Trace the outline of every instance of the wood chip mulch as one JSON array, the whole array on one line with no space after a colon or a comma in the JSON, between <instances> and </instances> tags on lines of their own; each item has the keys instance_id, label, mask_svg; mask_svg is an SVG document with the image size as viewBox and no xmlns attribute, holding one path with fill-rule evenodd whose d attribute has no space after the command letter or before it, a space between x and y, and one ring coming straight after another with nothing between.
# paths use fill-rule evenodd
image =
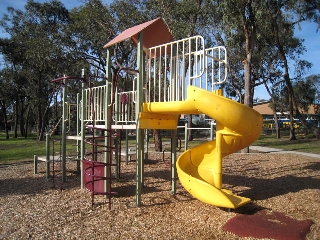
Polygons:
<instances>
[{"instance_id":1,"label":"wood chip mulch","mask_svg":"<svg viewBox=\"0 0 320 240\"><path fill-rule=\"evenodd\" d=\"M75 173L76 167L75 162L68 162L67 182L61 185L59 173L58 172L53 185L53 178L45 179L45 163L40 163L38 167L39 174L33 174L33 161L6 165L0 165L0 239L257 239L253 237L241 237L231 232L223 230L223 226L231 219L240 214L254 214L262 210L270 213L279 212L292 219L301 220L311 220L313 224L305 239L313 240L320 239L320 159L288 154L280 154L258 153L242 154L238 153L225 157L223 165L223 187L231 190L236 194L251 198L253 202L236 210L230 211L203 203L192 197L183 189L178 180L176 196L171 194L170 169L169 165L162 161L162 154L150 153L149 159L145 164L145 177L142 198L142 206L136 208L135 191L135 162L131 161L128 165L122 162L120 179L113 180L113 190L118 192L118 196L112 198L112 210L108 209L108 200L101 196L95 198L95 205L91 205L91 194L80 187L80 176Z\"/></svg>"}]
</instances>

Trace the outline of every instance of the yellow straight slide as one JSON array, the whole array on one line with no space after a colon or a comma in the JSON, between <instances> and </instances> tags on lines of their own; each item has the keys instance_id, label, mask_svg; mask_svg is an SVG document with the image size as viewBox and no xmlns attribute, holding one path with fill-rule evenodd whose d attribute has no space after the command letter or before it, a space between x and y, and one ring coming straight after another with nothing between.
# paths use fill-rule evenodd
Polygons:
<instances>
[{"instance_id":1,"label":"yellow straight slide","mask_svg":"<svg viewBox=\"0 0 320 240\"><path fill-rule=\"evenodd\" d=\"M216 120L216 139L202 144L186 151L179 156L176 163L179 180L186 190L196 198L203 202L217 206L228 208L237 208L251 201L249 198L242 197L235 195L229 190L222 189L222 160L224 156L238 151L250 145L259 138L262 128L262 117L258 112L244 105L222 96L214 92L210 92L194 86L188 86L188 97L186 101L176 102L168 102L162 103L158 102L150 103L144 103L143 110L146 113L171 115L186 114L196 114L203 113Z\"/></svg>"}]
</instances>

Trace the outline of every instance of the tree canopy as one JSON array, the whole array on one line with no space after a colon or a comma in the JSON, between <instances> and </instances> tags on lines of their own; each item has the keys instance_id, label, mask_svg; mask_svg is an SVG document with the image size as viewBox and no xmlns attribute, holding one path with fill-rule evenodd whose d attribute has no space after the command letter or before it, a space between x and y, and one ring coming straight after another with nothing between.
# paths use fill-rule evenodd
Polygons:
<instances>
[{"instance_id":1,"label":"tree canopy","mask_svg":"<svg viewBox=\"0 0 320 240\"><path fill-rule=\"evenodd\" d=\"M127 1L115 0L108 6L100 0L87 0L73 9L66 9L62 2L55 0L42 3L28 0L23 10L19 10L9 7L0 22L0 26L7 34L8 38L0 38L0 52L3 60L1 65L0 80L2 88L0 92L0 107L5 125L9 118L15 121L15 126L20 125L20 134L27 136L28 128L35 126L38 133L38 138L42 139L47 125L53 113L51 107L53 99L54 86L49 80L62 75L80 75L80 69L85 68L88 73L104 75L106 63L106 52L103 45L127 28L158 17L164 18L176 40L195 35L203 35L208 46L223 45L227 47L229 61L228 66L229 70L228 81L224 86L227 95L252 107L255 86L264 85L274 102L280 102L279 96L286 87L286 99L290 112L290 119L306 102L306 98L301 96L296 90L308 84L306 73L311 64L301 58L305 48L302 40L294 37L295 26L304 21L313 21L319 25L319 1L290 0L274 1L231 0L223 1L199 0L131 0ZM121 66L135 68L136 50L130 42L124 42L111 47L112 68L115 73ZM130 88L129 79L123 81L122 88ZM295 69L290 69L289 61L295 61ZM293 124L290 138L295 139ZM75 92L80 89L74 87Z\"/></svg>"}]
</instances>

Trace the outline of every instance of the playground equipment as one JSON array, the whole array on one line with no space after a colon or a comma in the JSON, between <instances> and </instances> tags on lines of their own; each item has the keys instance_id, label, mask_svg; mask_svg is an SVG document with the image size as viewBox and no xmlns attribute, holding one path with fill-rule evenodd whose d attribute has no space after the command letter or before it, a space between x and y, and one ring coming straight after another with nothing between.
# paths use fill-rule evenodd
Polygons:
<instances>
[{"instance_id":1,"label":"playground equipment","mask_svg":"<svg viewBox=\"0 0 320 240\"><path fill-rule=\"evenodd\" d=\"M137 172L136 203L140 206L140 191L143 178L143 133L142 129L171 129L176 131L179 114L196 114L203 113L216 120L216 139L191 149L181 154L176 163L175 152L172 157L172 179L175 178L176 169L181 183L193 196L202 201L214 205L229 208L236 208L248 203L251 199L234 195L231 191L222 188L222 160L224 156L237 151L251 144L259 137L262 127L262 118L260 114L252 109L222 96L222 90L213 88L227 80L227 55L225 47L205 48L204 40L200 35L177 41L170 42L172 38L163 20L159 18L126 30L104 46L107 47L130 38L138 47L138 53L137 100L136 108L137 132ZM144 58L142 54L146 54L147 70L147 77L145 82ZM143 86L146 86L145 100L143 97ZM172 185L172 192L175 193L175 184L174 179ZM173 146L177 141L172 141Z\"/></svg>"},{"instance_id":2,"label":"playground equipment","mask_svg":"<svg viewBox=\"0 0 320 240\"><path fill-rule=\"evenodd\" d=\"M75 126L76 135L74 136L67 134L67 124L69 121L69 127L70 129L71 107L76 107L76 109L79 105L79 99L77 99L77 104L70 104L67 99L67 86L66 82L68 81L81 80L83 90L85 86L84 81L84 76L80 77L68 76L67 77L63 77L52 80L52 83L60 86L59 90L62 90L61 99L61 103L62 111L61 116L58 121L55 125L51 132L46 134L46 156L34 156L34 173L37 174L37 161L44 161L46 164L46 177L49 178L50 174L50 163L52 162L54 169L54 163L59 161L61 168L61 181L63 184L66 180L66 160L73 160L77 161L77 171L80 172L80 159L82 158L80 150L82 147L80 146L82 141L81 142L80 125L80 120L79 111L75 111L77 116ZM76 155L71 156L67 156L66 143L68 139L76 141ZM57 152L54 143L56 140L51 139L51 136L55 130L60 126L61 124L61 133L60 146ZM55 178L55 172L53 168L53 178ZM53 143L51 147L51 142Z\"/></svg>"},{"instance_id":3,"label":"playground equipment","mask_svg":"<svg viewBox=\"0 0 320 240\"><path fill-rule=\"evenodd\" d=\"M181 154L177 161L177 168L179 179L182 184L193 196L202 201L214 205L229 208L236 208L250 201L250 199L234 195L230 191L222 189L222 158L229 154L237 151L249 145L259 137L261 129L260 115L248 107L223 97L219 95L219 91L212 93L193 86L188 86L188 98L184 101L179 102L157 103L146 103L143 110L147 112L171 114L185 112L197 114L199 111L206 114L211 117L216 119L217 123L216 139L203 144L189 150ZM206 107L209 105L213 106L210 108Z\"/></svg>"},{"instance_id":4,"label":"playground equipment","mask_svg":"<svg viewBox=\"0 0 320 240\"><path fill-rule=\"evenodd\" d=\"M145 134L146 129L166 129L171 130L171 138L176 140L178 120L181 114L205 114L216 121L216 138L186 151L176 158L177 141L171 141L171 173L172 195L176 192L177 173L181 183L189 193L201 201L217 206L229 208L236 208L248 203L251 199L234 195L231 191L222 188L222 158L251 144L259 137L262 127L262 116L253 109L222 96L222 89L217 88L227 79L227 53L224 47L205 48L204 39L200 36L196 36L174 41L165 23L160 17L124 31L104 46L107 50L106 82L105 86L85 88L84 73L82 79L81 108L81 130L76 139L80 140L82 165L81 169L82 179L81 186L87 188L92 194L92 202L95 194L102 194L109 197L109 208L111 201L111 197L116 194L111 188L112 170L119 165L118 159L121 153L117 145L113 145L116 129L136 131L136 149L132 152L136 157L136 205L141 206L141 190L144 178ZM110 47L129 38L137 45L137 70L134 71L136 75L133 82L133 90L124 92L117 89L117 79L118 75L114 75L111 82L111 72ZM97 159L97 154L103 154L103 162ZM85 129L90 130L92 136L85 136ZM86 152L85 143L91 145L91 150ZM104 131L101 136L96 135L96 131ZM123 155L129 156L128 147ZM62 168L64 176L65 167Z\"/></svg>"}]
</instances>

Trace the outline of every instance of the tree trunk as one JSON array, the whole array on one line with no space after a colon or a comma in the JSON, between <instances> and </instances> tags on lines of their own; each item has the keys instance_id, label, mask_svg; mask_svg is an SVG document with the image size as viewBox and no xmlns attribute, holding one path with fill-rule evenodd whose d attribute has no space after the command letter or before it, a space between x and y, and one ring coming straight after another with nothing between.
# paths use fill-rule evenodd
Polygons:
<instances>
[{"instance_id":1,"label":"tree trunk","mask_svg":"<svg viewBox=\"0 0 320 240\"><path fill-rule=\"evenodd\" d=\"M317 140L320 140L320 128L314 128L314 132L313 132Z\"/></svg>"},{"instance_id":2,"label":"tree trunk","mask_svg":"<svg viewBox=\"0 0 320 240\"><path fill-rule=\"evenodd\" d=\"M281 51L283 54L283 58L285 58L285 62L284 66L285 72L284 77L288 93L289 114L289 118L290 122L289 121L290 131L290 135L289 140L296 140L294 124L294 94L292 86L289 75L288 67L286 58L283 51Z\"/></svg>"},{"instance_id":3,"label":"tree trunk","mask_svg":"<svg viewBox=\"0 0 320 240\"><path fill-rule=\"evenodd\" d=\"M278 122L277 110L276 106L276 102L274 98L274 97L271 98L272 102L272 107L274 118L274 122L276 134L276 138L279 139L281 138L279 125Z\"/></svg>"},{"instance_id":4,"label":"tree trunk","mask_svg":"<svg viewBox=\"0 0 320 240\"><path fill-rule=\"evenodd\" d=\"M289 116L290 122L290 140L296 140L294 129L293 119L294 109L294 94L291 81L290 80L288 63L285 50L283 45L280 40L279 35L279 30L277 22L275 18L270 13L270 18L273 24L275 35L275 42L278 49L280 55L283 61L284 74L283 75L286 86L288 93L288 99L290 118Z\"/></svg>"},{"instance_id":5,"label":"tree trunk","mask_svg":"<svg viewBox=\"0 0 320 240\"><path fill-rule=\"evenodd\" d=\"M21 105L20 107L19 122L20 128L20 132L21 136L25 137L25 123L24 119L25 121L24 117L25 107L23 102L21 100L20 105Z\"/></svg>"},{"instance_id":6,"label":"tree trunk","mask_svg":"<svg viewBox=\"0 0 320 240\"><path fill-rule=\"evenodd\" d=\"M30 111L31 113L30 109L30 105L29 105L26 112L25 125L25 136L23 137L27 138L28 134L28 127L29 121Z\"/></svg>"},{"instance_id":7,"label":"tree trunk","mask_svg":"<svg viewBox=\"0 0 320 240\"><path fill-rule=\"evenodd\" d=\"M153 132L154 141L155 147L155 151L158 152L162 152L162 140L159 130L154 129Z\"/></svg>"},{"instance_id":8,"label":"tree trunk","mask_svg":"<svg viewBox=\"0 0 320 240\"><path fill-rule=\"evenodd\" d=\"M39 141L43 140L42 125L42 109L41 104L39 101L37 108L37 120L36 124L37 128L37 138Z\"/></svg>"},{"instance_id":9,"label":"tree trunk","mask_svg":"<svg viewBox=\"0 0 320 240\"><path fill-rule=\"evenodd\" d=\"M9 127L7 121L7 117L5 117L5 124L4 122L5 129L6 139L9 139Z\"/></svg>"},{"instance_id":10,"label":"tree trunk","mask_svg":"<svg viewBox=\"0 0 320 240\"><path fill-rule=\"evenodd\" d=\"M253 100L252 81L251 83L252 75L252 60L253 52L255 47L256 31L255 20L255 16L253 10L251 1L243 0L242 5L242 13L243 27L245 38L246 45L245 46L246 58L243 62L244 68L244 82L245 87L244 105L253 108ZM249 147L246 147L240 152L245 153L249 153Z\"/></svg>"},{"instance_id":11,"label":"tree trunk","mask_svg":"<svg viewBox=\"0 0 320 240\"><path fill-rule=\"evenodd\" d=\"M276 114L274 116L275 129L276 133L276 138L279 139L281 138L281 133L278 122L278 118Z\"/></svg>"},{"instance_id":12,"label":"tree trunk","mask_svg":"<svg viewBox=\"0 0 320 240\"><path fill-rule=\"evenodd\" d=\"M252 100L253 98L251 88L251 58L252 56L251 51L248 55L247 53L247 59L245 63L244 64L244 70L245 88L244 105L246 105L252 108ZM242 153L249 153L249 146L241 150Z\"/></svg>"},{"instance_id":13,"label":"tree trunk","mask_svg":"<svg viewBox=\"0 0 320 240\"><path fill-rule=\"evenodd\" d=\"M15 111L14 126L14 138L17 138L18 121L18 101L16 101L15 107Z\"/></svg>"},{"instance_id":14,"label":"tree trunk","mask_svg":"<svg viewBox=\"0 0 320 240\"><path fill-rule=\"evenodd\" d=\"M4 125L5 129L6 139L9 139L9 129L7 115L6 105L5 103L1 101L1 108L3 115Z\"/></svg>"}]
</instances>

